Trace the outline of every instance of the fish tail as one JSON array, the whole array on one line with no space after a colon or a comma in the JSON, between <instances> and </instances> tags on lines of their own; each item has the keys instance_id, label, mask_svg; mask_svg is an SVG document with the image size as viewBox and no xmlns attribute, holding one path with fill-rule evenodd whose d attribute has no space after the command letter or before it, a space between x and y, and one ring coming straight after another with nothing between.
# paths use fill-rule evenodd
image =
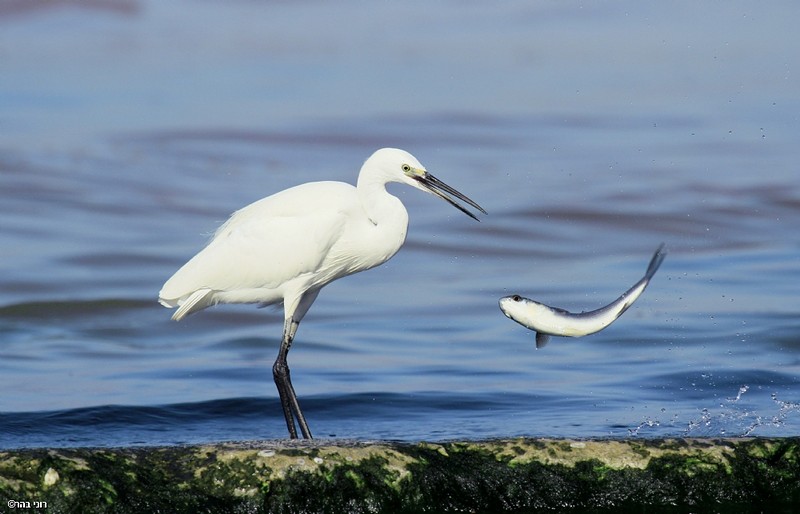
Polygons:
<instances>
[{"instance_id":1,"label":"fish tail","mask_svg":"<svg viewBox=\"0 0 800 514\"><path fill-rule=\"evenodd\" d=\"M664 243L661 243L654 254L648 266L644 279L648 281L652 278L658 269L665 258L667 254Z\"/></svg>"}]
</instances>

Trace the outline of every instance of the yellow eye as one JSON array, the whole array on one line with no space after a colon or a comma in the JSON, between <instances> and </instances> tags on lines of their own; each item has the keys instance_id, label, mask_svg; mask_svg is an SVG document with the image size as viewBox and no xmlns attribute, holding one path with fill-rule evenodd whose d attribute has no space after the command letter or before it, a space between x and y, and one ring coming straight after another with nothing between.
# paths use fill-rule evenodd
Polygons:
<instances>
[{"instance_id":1,"label":"yellow eye","mask_svg":"<svg viewBox=\"0 0 800 514\"><path fill-rule=\"evenodd\" d=\"M403 164L402 166L402 170L406 173L410 172L412 168L411 167L411 166L407 164Z\"/></svg>"}]
</instances>

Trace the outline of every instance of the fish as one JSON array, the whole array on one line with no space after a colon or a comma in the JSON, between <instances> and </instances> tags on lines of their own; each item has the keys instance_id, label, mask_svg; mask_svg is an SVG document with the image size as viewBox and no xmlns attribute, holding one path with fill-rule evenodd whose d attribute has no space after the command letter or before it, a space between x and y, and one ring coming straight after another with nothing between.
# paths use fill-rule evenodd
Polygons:
<instances>
[{"instance_id":1,"label":"fish","mask_svg":"<svg viewBox=\"0 0 800 514\"><path fill-rule=\"evenodd\" d=\"M596 333L607 327L618 318L636 301L646 288L668 253L663 242L655 252L649 264L644 277L613 302L601 308L587 312L575 313L559 308L546 305L517 294L503 297L499 301L499 307L506 317L536 332L536 348L543 348L552 336L579 337Z\"/></svg>"}]
</instances>

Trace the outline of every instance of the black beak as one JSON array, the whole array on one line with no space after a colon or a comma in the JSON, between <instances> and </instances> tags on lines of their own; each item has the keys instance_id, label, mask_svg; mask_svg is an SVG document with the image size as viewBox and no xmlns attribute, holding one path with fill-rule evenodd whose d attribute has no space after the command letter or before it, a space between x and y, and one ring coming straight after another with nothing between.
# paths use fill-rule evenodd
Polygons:
<instances>
[{"instance_id":1,"label":"black beak","mask_svg":"<svg viewBox=\"0 0 800 514\"><path fill-rule=\"evenodd\" d=\"M488 214L485 210L472 200L465 195L438 179L429 173L425 172L423 176L414 177L424 188L439 197L443 199L459 210L477 221L480 221L474 214L455 201L454 198L462 201L484 214Z\"/></svg>"}]
</instances>

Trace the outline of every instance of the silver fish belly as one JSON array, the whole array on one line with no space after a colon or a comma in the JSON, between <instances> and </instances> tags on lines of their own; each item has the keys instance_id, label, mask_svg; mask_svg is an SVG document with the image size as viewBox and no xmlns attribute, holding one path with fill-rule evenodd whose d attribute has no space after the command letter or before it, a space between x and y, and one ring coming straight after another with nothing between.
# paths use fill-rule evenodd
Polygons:
<instances>
[{"instance_id":1,"label":"silver fish belly","mask_svg":"<svg viewBox=\"0 0 800 514\"><path fill-rule=\"evenodd\" d=\"M546 345L551 335L557 336L578 337L595 333L607 327L627 310L643 292L666 256L665 245L661 244L653 255L644 277L613 302L599 309L587 312L575 313L551 306L517 295L506 296L499 300L500 309L507 317L536 332L537 349Z\"/></svg>"}]
</instances>

